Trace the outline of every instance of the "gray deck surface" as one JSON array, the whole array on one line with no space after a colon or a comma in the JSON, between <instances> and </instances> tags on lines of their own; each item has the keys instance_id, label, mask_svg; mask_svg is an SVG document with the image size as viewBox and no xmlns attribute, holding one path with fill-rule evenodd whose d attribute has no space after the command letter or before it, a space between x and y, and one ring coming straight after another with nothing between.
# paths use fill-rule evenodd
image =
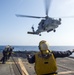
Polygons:
<instances>
[{"instance_id":1,"label":"gray deck surface","mask_svg":"<svg viewBox=\"0 0 74 75\"><path fill-rule=\"evenodd\" d=\"M20 73L22 71L18 63L17 63L19 58L21 59L25 68L29 74L30 75L36 75L34 69L34 64L29 64L27 60L28 59L26 59L24 54L18 54L17 53L18 57L14 56L16 57L13 57L15 61L18 66L18 67L20 71L20 72L18 70L17 67L12 59L12 57L5 63L7 64L2 64L0 61L0 75L24 75L26 74L22 74ZM58 58L57 61L58 71L56 72L60 73L57 75L74 75L74 59L73 58L69 58L65 57L67 58ZM1 60L2 55L0 52L0 58ZM61 74L61 72L62 72L62 73Z\"/></svg>"}]
</instances>

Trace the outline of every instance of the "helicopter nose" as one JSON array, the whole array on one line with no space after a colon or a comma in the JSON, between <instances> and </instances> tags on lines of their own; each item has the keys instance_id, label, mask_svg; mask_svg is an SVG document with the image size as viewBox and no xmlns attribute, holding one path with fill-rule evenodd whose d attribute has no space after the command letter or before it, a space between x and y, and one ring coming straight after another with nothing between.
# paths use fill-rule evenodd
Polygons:
<instances>
[{"instance_id":1,"label":"helicopter nose","mask_svg":"<svg viewBox=\"0 0 74 75\"><path fill-rule=\"evenodd\" d=\"M59 18L59 21L61 21L61 18Z\"/></svg>"},{"instance_id":2,"label":"helicopter nose","mask_svg":"<svg viewBox=\"0 0 74 75\"><path fill-rule=\"evenodd\" d=\"M61 23L61 21L57 21L57 24L60 25Z\"/></svg>"},{"instance_id":3,"label":"helicopter nose","mask_svg":"<svg viewBox=\"0 0 74 75\"><path fill-rule=\"evenodd\" d=\"M61 18L59 18L58 23L60 26L61 22Z\"/></svg>"}]
</instances>

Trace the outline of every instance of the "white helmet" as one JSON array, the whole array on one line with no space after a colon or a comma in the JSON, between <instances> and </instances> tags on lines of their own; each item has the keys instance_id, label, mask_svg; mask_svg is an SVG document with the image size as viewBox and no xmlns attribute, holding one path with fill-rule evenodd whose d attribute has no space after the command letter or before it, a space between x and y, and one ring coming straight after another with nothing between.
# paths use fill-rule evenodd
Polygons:
<instances>
[{"instance_id":1,"label":"white helmet","mask_svg":"<svg viewBox=\"0 0 74 75\"><path fill-rule=\"evenodd\" d=\"M39 49L42 50L48 50L49 48L49 47L48 43L44 40L40 41L39 45Z\"/></svg>"},{"instance_id":2,"label":"white helmet","mask_svg":"<svg viewBox=\"0 0 74 75\"><path fill-rule=\"evenodd\" d=\"M7 45L6 48L9 48L10 46L11 45Z\"/></svg>"}]
</instances>

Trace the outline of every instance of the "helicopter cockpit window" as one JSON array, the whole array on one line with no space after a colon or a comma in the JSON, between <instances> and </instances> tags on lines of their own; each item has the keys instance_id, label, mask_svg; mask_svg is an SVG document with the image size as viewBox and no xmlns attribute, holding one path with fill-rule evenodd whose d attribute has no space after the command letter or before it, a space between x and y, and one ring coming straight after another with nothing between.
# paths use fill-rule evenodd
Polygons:
<instances>
[{"instance_id":1,"label":"helicopter cockpit window","mask_svg":"<svg viewBox=\"0 0 74 75\"><path fill-rule=\"evenodd\" d=\"M40 21L42 22L39 23L39 25L43 25L45 21L44 19Z\"/></svg>"}]
</instances>

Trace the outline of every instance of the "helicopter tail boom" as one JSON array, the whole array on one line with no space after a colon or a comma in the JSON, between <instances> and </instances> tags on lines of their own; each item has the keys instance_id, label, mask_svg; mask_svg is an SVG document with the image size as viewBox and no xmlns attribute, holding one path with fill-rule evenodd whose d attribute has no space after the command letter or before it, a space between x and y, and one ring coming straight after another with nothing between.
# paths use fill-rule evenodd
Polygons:
<instances>
[{"instance_id":1,"label":"helicopter tail boom","mask_svg":"<svg viewBox=\"0 0 74 75\"><path fill-rule=\"evenodd\" d=\"M41 36L41 34L34 32L26 32L29 34L33 34Z\"/></svg>"}]
</instances>

